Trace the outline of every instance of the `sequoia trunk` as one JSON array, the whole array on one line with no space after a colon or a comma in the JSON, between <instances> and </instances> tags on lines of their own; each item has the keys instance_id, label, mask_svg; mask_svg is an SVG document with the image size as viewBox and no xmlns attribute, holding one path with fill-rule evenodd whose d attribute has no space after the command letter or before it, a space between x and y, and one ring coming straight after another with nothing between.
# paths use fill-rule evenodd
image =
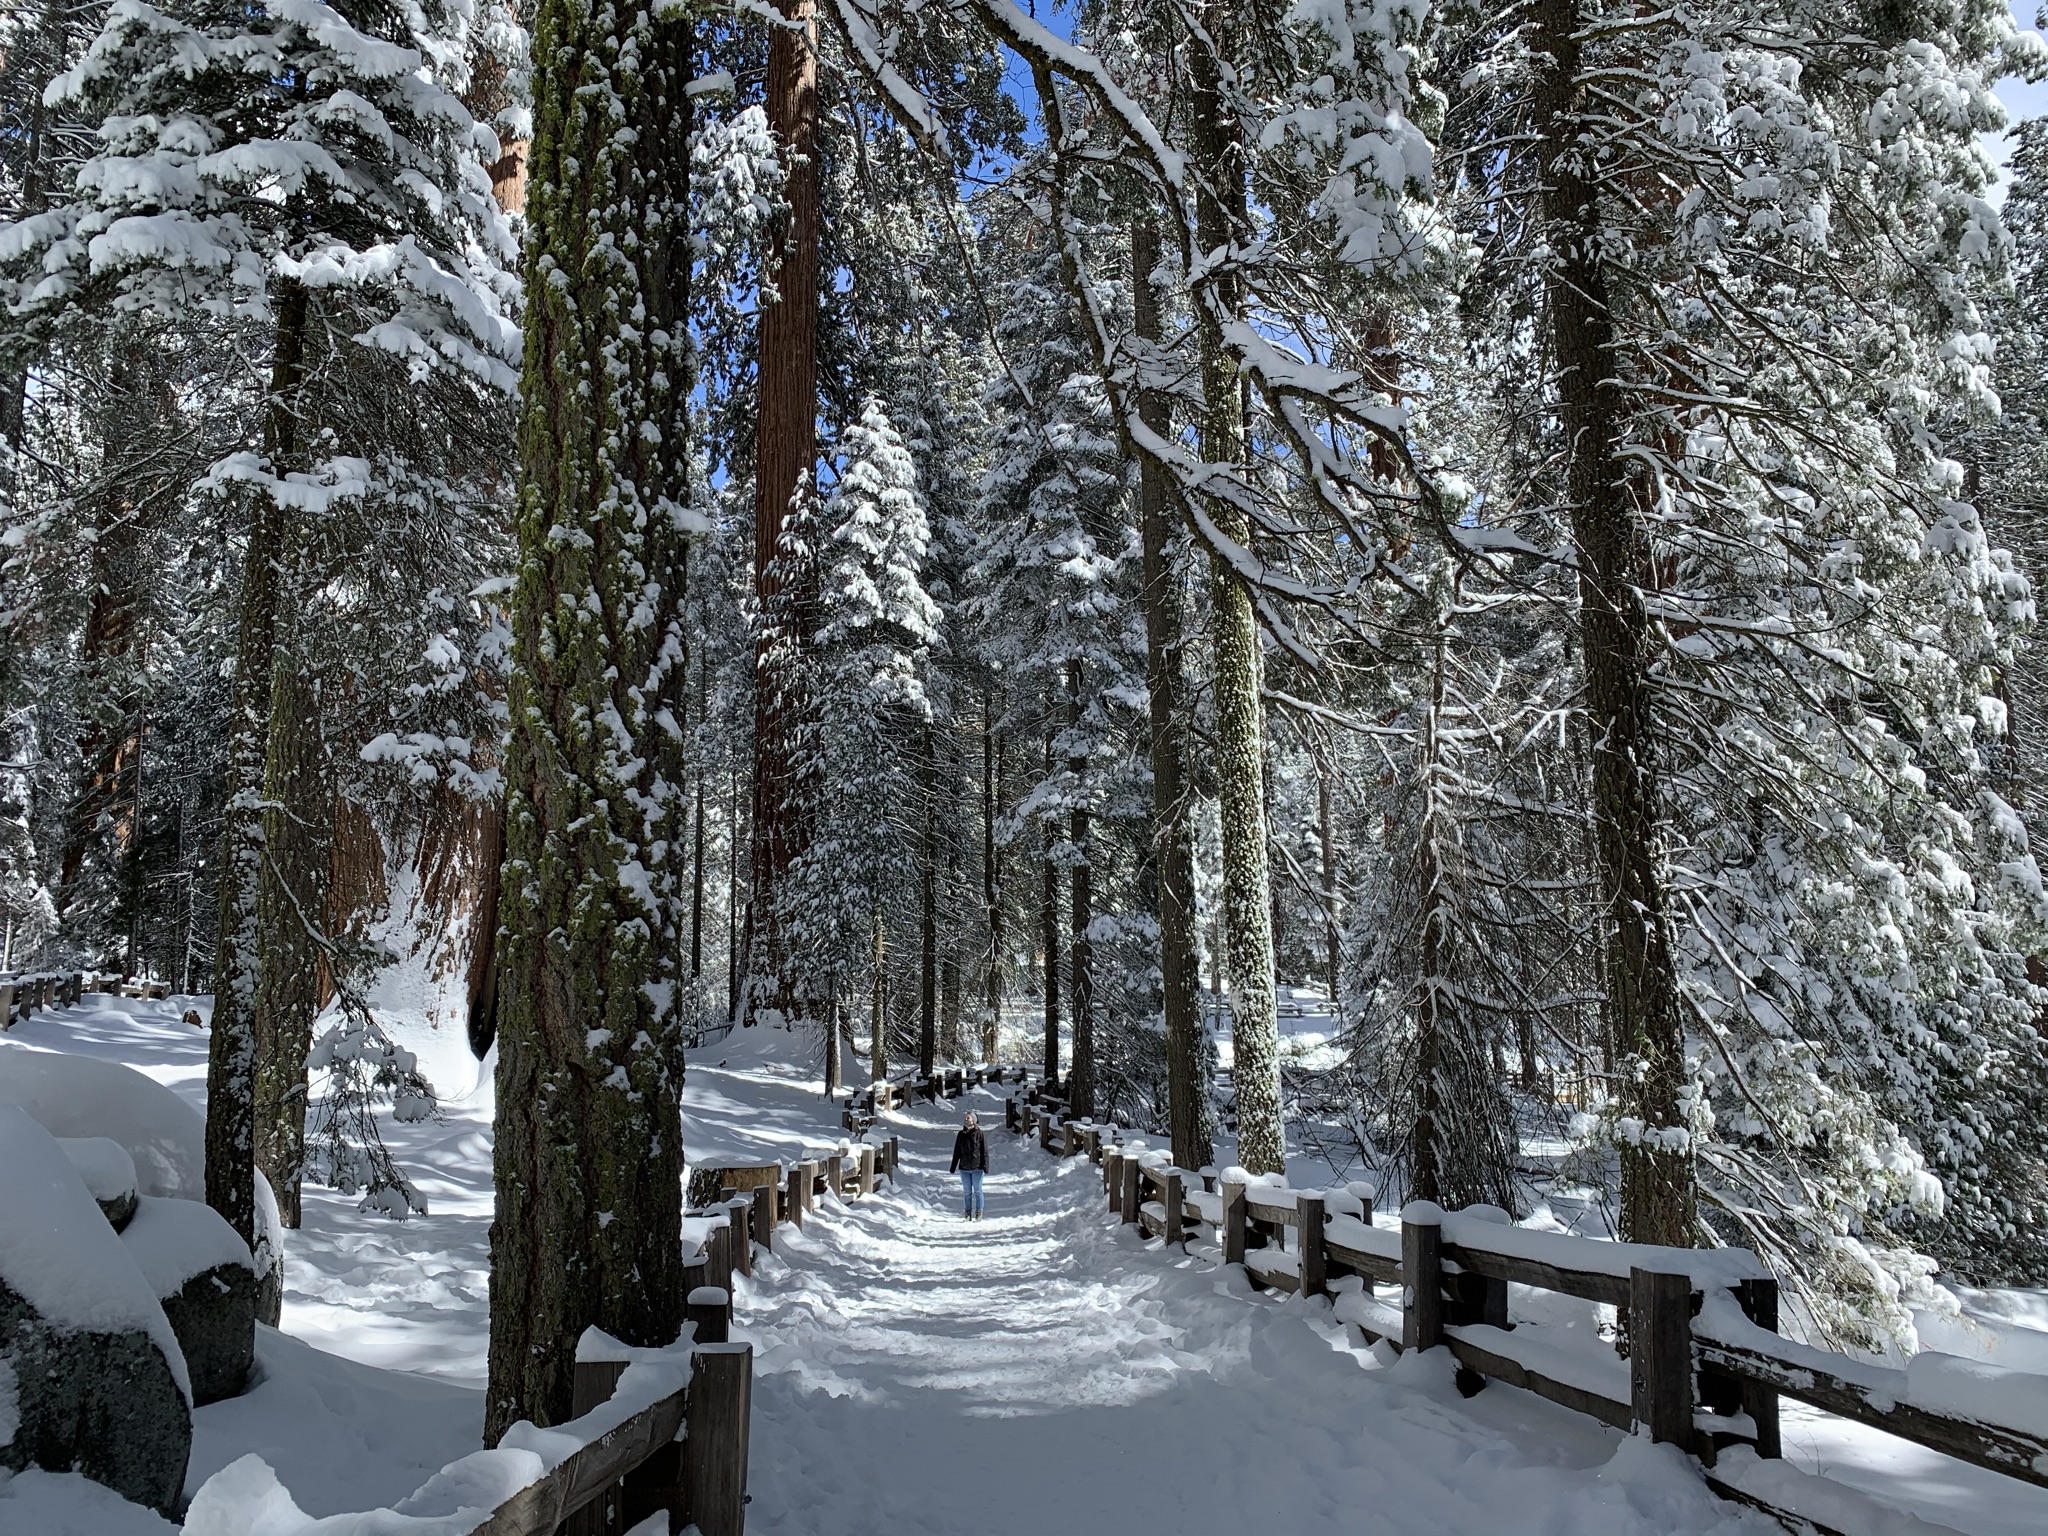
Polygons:
<instances>
[{"instance_id":1,"label":"sequoia trunk","mask_svg":"<svg viewBox=\"0 0 2048 1536\"><path fill-rule=\"evenodd\" d=\"M534 31L533 128L525 250L526 312L504 860L486 1442L493 1445L517 1419L556 1424L571 1417L576 1341L592 1325L632 1346L667 1346L682 1326L681 1155L678 1091L687 765L670 720L682 714L687 675L684 534L669 509L689 502L691 346L687 331L692 229L688 199L692 48L688 20L656 0L593 9L582 0L541 0Z\"/></svg>"}]
</instances>

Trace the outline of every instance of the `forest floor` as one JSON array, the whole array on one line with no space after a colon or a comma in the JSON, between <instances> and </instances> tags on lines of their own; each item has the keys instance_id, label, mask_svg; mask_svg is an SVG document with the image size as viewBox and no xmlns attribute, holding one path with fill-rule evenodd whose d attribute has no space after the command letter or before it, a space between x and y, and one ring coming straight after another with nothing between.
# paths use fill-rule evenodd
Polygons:
<instances>
[{"instance_id":1,"label":"forest floor","mask_svg":"<svg viewBox=\"0 0 2048 1536\"><path fill-rule=\"evenodd\" d=\"M1498 1383L1462 1400L1447 1361L1363 1347L1322 1302L1253 1294L1210 1248L1184 1254L1141 1241L1106 1214L1094 1169L1003 1133L1000 1098L986 1091L890 1117L904 1154L900 1183L851 1206L828 1200L801 1233L785 1228L738 1289L735 1336L756 1346L749 1523L754 1536L905 1536L1069 1530L1209 1536L1273 1530L1617 1536L1638 1532L1764 1536L1780 1528L1713 1497L1685 1459ZM489 1073L469 1059L457 1031L409 1030L443 1096L437 1121L391 1128L392 1151L429 1197L432 1214L402 1223L356 1211L353 1200L309 1184L304 1228L288 1241L284 1331L260 1336L262 1378L246 1396L198 1410L188 1491L244 1453L264 1456L301 1509L314 1517L391 1504L479 1441L486 1329L491 1099ZM693 1062L684 1107L690 1157L785 1158L836 1142L835 1116L788 1034L743 1030ZM1785 1442L1794 1463L1867 1487L1969 1536L2019 1536L2048 1529L2048 1494L1818 1415L1788 1411ZM206 1037L170 1005L94 999L17 1026L0 1051L57 1048L126 1061L202 1104ZM174 1528L77 1477L32 1473L0 1481L0 1536L163 1536ZM964 1222L946 1162L959 1113L971 1107L993 1126L986 1220ZM2029 1293L2000 1293L2018 1319L2006 1348L2046 1344ZM1592 1314L1544 1322L1595 1328ZM1541 1302L1516 1290L1517 1315Z\"/></svg>"}]
</instances>

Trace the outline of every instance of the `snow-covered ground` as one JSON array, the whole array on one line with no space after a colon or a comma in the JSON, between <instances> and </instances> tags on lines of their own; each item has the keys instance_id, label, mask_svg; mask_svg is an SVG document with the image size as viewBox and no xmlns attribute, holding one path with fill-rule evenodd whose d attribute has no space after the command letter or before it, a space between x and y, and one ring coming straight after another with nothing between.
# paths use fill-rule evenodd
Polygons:
<instances>
[{"instance_id":1,"label":"snow-covered ground","mask_svg":"<svg viewBox=\"0 0 2048 1536\"><path fill-rule=\"evenodd\" d=\"M1358 1347L1323 1303L1252 1295L1209 1254L1167 1254L1106 1217L1093 1169L995 1131L986 1221L962 1222L944 1162L959 1109L979 1106L1000 1127L1000 1100L981 1095L893 1116L905 1156L901 1183L875 1200L826 1209L740 1283L738 1335L757 1347L749 1528L759 1536L866 1536L1071 1529L1185 1533L1363 1529L1424 1533L1773 1533L1778 1526L1712 1497L1685 1460L1498 1383L1468 1402L1456 1394L1447 1361ZM188 1490L243 1453L260 1453L309 1515L390 1504L478 1442L485 1349L491 1088L454 1028L429 1029L421 1009L404 1035L444 1094L439 1121L389 1129L393 1153L428 1195L433 1214L403 1223L356 1212L353 1201L309 1185L304 1229L287 1244L284 1332L260 1339L261 1383L247 1396L199 1410ZM837 1142L836 1119L790 1035L766 1030L738 1032L693 1063L684 1109L691 1156L781 1157ZM2035 1536L2048 1527L2048 1494L1787 1405L1787 1453L1802 1465L1871 1487L1968 1536ZM18 1025L0 1051L65 1049L128 1062L201 1104L206 1036L178 1019L188 1005L95 999ZM0 1482L0 1536L164 1536L172 1527L78 1478L33 1473ZM2033 1370L2048 1359L2048 1308L2037 1295L1968 1294L1969 1313L1933 1344Z\"/></svg>"}]
</instances>

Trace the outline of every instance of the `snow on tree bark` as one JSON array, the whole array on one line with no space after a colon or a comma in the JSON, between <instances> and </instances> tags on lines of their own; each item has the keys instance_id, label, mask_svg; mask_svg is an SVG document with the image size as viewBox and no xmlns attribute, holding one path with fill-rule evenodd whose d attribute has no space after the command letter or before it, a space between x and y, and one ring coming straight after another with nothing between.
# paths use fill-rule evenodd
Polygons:
<instances>
[{"instance_id":1,"label":"snow on tree bark","mask_svg":"<svg viewBox=\"0 0 2048 1536\"><path fill-rule=\"evenodd\" d=\"M658 0L543 0L535 25L534 120L525 265L528 300L524 381L504 878L487 1443L520 1418L558 1424L570 1416L575 1341L589 1325L643 1347L671 1343L682 1321L678 1002L685 847L682 706L688 656L682 622L689 489L688 412L694 349L686 328L692 255L688 191L690 23Z\"/></svg>"},{"instance_id":2,"label":"snow on tree bark","mask_svg":"<svg viewBox=\"0 0 2048 1536\"><path fill-rule=\"evenodd\" d=\"M1232 1078L1238 1118L1240 1164L1253 1173L1285 1171L1264 774L1261 638L1251 594L1240 574L1212 551L1210 581L1216 770L1223 851L1223 913L1233 1039ZM1191 117L1192 158L1201 169L1196 220L1203 251L1227 252L1247 222L1247 149L1224 90L1225 50L1238 29L1227 6L1211 0L1201 12L1210 43L1193 49ZM1203 403L1200 452L1209 464L1238 465L1246 452L1242 381L1236 358L1226 347L1223 326L1241 321L1242 288L1234 279L1216 279L1210 302L1198 307ZM1249 517L1233 500L1212 496L1206 508L1215 526L1235 545L1248 548L1253 537Z\"/></svg>"}]
</instances>

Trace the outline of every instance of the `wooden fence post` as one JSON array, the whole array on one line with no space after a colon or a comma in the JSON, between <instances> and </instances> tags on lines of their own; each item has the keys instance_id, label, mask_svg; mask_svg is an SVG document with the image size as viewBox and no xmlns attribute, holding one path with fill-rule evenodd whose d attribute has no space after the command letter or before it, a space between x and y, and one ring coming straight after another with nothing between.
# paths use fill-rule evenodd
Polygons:
<instances>
[{"instance_id":1,"label":"wooden fence post","mask_svg":"<svg viewBox=\"0 0 2048 1536\"><path fill-rule=\"evenodd\" d=\"M1691 1324L1691 1281L1688 1275L1630 1268L1629 1341L1633 1413L1638 1424L1649 1427L1653 1441L1690 1448L1694 1441Z\"/></svg>"},{"instance_id":2,"label":"wooden fence post","mask_svg":"<svg viewBox=\"0 0 2048 1536\"><path fill-rule=\"evenodd\" d=\"M900 1138L893 1134L886 1143L888 1151L887 1170L891 1183L895 1184L900 1157Z\"/></svg>"},{"instance_id":3,"label":"wooden fence post","mask_svg":"<svg viewBox=\"0 0 2048 1536\"><path fill-rule=\"evenodd\" d=\"M877 1149L871 1145L863 1145L859 1150L858 1175L858 1193L864 1197L875 1192Z\"/></svg>"},{"instance_id":4,"label":"wooden fence post","mask_svg":"<svg viewBox=\"0 0 2048 1536\"><path fill-rule=\"evenodd\" d=\"M1139 1159L1135 1156L1126 1156L1122 1166L1122 1180L1119 1209L1121 1221L1125 1224L1136 1224L1139 1219L1140 1195L1141 1187Z\"/></svg>"},{"instance_id":5,"label":"wooden fence post","mask_svg":"<svg viewBox=\"0 0 2048 1536\"><path fill-rule=\"evenodd\" d=\"M1778 1393L1766 1384L1744 1381L1741 1406L1756 1424L1756 1454L1765 1458L1778 1458L1782 1456ZM1752 1323L1775 1334L1779 1326L1779 1283L1773 1278L1759 1278L1742 1282L1735 1292L1738 1302Z\"/></svg>"},{"instance_id":6,"label":"wooden fence post","mask_svg":"<svg viewBox=\"0 0 2048 1536\"><path fill-rule=\"evenodd\" d=\"M1226 1179L1220 1184L1222 1211L1221 1233L1224 1263L1244 1264L1247 1247L1247 1186L1240 1181Z\"/></svg>"},{"instance_id":7,"label":"wooden fence post","mask_svg":"<svg viewBox=\"0 0 2048 1536\"><path fill-rule=\"evenodd\" d=\"M805 1205L802 1163L800 1163L791 1167L787 1175L785 1196L783 1202L782 1217L802 1230Z\"/></svg>"},{"instance_id":8,"label":"wooden fence post","mask_svg":"<svg viewBox=\"0 0 2048 1536\"><path fill-rule=\"evenodd\" d=\"M697 1350L692 1359L692 1377L687 1399L685 1452L685 1520L706 1536L744 1536L751 1397L751 1344L723 1344Z\"/></svg>"},{"instance_id":9,"label":"wooden fence post","mask_svg":"<svg viewBox=\"0 0 2048 1536\"><path fill-rule=\"evenodd\" d=\"M1442 1343L1443 1315L1440 1211L1422 1220L1411 1220L1405 1210L1402 1219L1402 1258L1404 1301L1403 1348L1413 1350L1428 1350Z\"/></svg>"},{"instance_id":10,"label":"wooden fence post","mask_svg":"<svg viewBox=\"0 0 2048 1536\"><path fill-rule=\"evenodd\" d=\"M709 1248L711 1284L726 1292L728 1309L732 1288L732 1278L735 1265L733 1252L735 1232L729 1221L723 1222L712 1230Z\"/></svg>"},{"instance_id":11,"label":"wooden fence post","mask_svg":"<svg viewBox=\"0 0 2048 1536\"><path fill-rule=\"evenodd\" d=\"M625 1522L625 1477L619 1478L562 1523L561 1536L616 1536L627 1529ZM623 1360L578 1360L574 1362L572 1380L572 1416L580 1417L608 1401L628 1363Z\"/></svg>"},{"instance_id":12,"label":"wooden fence post","mask_svg":"<svg viewBox=\"0 0 2048 1536\"><path fill-rule=\"evenodd\" d=\"M749 1197L737 1191L728 1191L723 1206L726 1214L728 1239L727 1251L739 1274L750 1277L752 1273L753 1247L750 1237L751 1202Z\"/></svg>"},{"instance_id":13,"label":"wooden fence post","mask_svg":"<svg viewBox=\"0 0 2048 1536\"><path fill-rule=\"evenodd\" d=\"M751 1197L752 1215L752 1241L772 1251L776 1209L777 1188L771 1185L763 1185L754 1190Z\"/></svg>"},{"instance_id":14,"label":"wooden fence post","mask_svg":"<svg viewBox=\"0 0 2048 1536\"><path fill-rule=\"evenodd\" d=\"M729 1337L730 1313L730 1292L713 1284L696 1285L686 1293L684 1313L686 1323L695 1326L694 1339L700 1345L726 1343Z\"/></svg>"},{"instance_id":15,"label":"wooden fence post","mask_svg":"<svg viewBox=\"0 0 2048 1536\"><path fill-rule=\"evenodd\" d=\"M16 984L12 982L0 982L0 1029L11 1028L14 1018Z\"/></svg>"},{"instance_id":16,"label":"wooden fence post","mask_svg":"<svg viewBox=\"0 0 2048 1536\"><path fill-rule=\"evenodd\" d=\"M800 1185L800 1193L804 1214L809 1215L816 1210L816 1182L819 1171L819 1163L813 1159L807 1159L800 1162L798 1166L801 1174Z\"/></svg>"},{"instance_id":17,"label":"wooden fence post","mask_svg":"<svg viewBox=\"0 0 2048 1536\"><path fill-rule=\"evenodd\" d=\"M1327 1273L1327 1253L1324 1245L1325 1201L1321 1194L1297 1194L1296 1203L1300 1224L1297 1229L1300 1293L1304 1296L1319 1296L1328 1294Z\"/></svg>"},{"instance_id":18,"label":"wooden fence post","mask_svg":"<svg viewBox=\"0 0 2048 1536\"><path fill-rule=\"evenodd\" d=\"M1110 1148L1103 1155L1103 1183L1109 1210L1120 1211L1121 1201L1121 1171L1124 1155L1119 1151Z\"/></svg>"},{"instance_id":19,"label":"wooden fence post","mask_svg":"<svg viewBox=\"0 0 2048 1536\"><path fill-rule=\"evenodd\" d=\"M1183 1227L1185 1194L1182 1172L1177 1169L1169 1169L1162 1180L1162 1203L1164 1214L1164 1240L1171 1245L1183 1242Z\"/></svg>"}]
</instances>

